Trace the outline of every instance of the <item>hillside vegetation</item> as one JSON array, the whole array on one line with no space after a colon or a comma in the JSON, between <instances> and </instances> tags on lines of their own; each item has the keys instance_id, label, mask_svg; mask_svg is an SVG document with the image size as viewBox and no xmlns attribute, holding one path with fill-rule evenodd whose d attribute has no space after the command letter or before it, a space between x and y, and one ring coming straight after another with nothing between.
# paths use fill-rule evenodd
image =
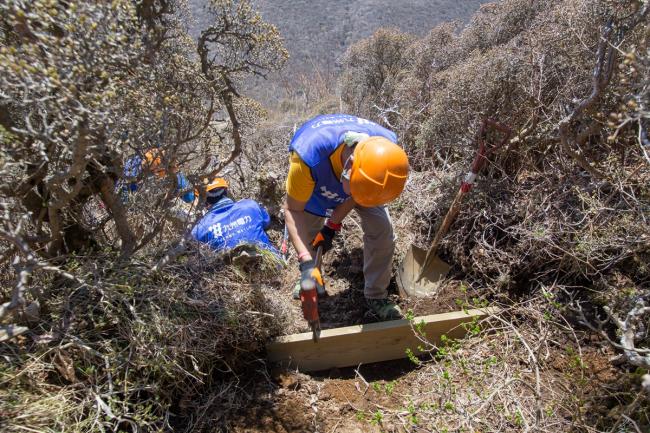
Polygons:
<instances>
[{"instance_id":1,"label":"hillside vegetation","mask_svg":"<svg viewBox=\"0 0 650 433\"><path fill-rule=\"evenodd\" d=\"M8 0L0 4L0 422L2 431L392 432L646 432L650 427L650 142L647 135L650 73L650 4L639 0L509 0L483 5L466 26L444 22L422 36L384 28L352 45L344 54L337 84L324 72L312 86L310 99L283 101L281 111L269 112L245 94L251 79L280 71L288 59L281 34L245 1L210 0L210 22L201 23L193 39L184 26L191 7L179 0L91 2ZM295 125L315 114L342 110L375 120L395 130L413 168L405 192L390 207L398 240L398 262L410 244L428 245L475 154L477 130L486 117L511 127L513 138L491 156L438 253L453 267L438 297L405 305L421 312L432 306L460 309L491 304L502 307L502 312L468 328L468 338L433 345L420 335L429 355L395 363L308 375L275 369L264 361L264 344L272 337L305 328L290 298L294 261L286 269L267 257L252 266L234 262L190 241L188 231L202 212L179 202L175 170L184 172L200 200L205 196L205 182L217 174L229 177L236 195L253 197L267 206L274 219L271 238L281 237L280 207L287 161L285 148ZM345 285L362 275L358 264L359 228L349 220L326 268L346 267L332 284ZM157 177L149 167L131 179L124 171L127 158L156 149L167 175ZM357 2L347 16L376 11L377 2ZM366 36L357 21L345 35Z\"/></svg>"},{"instance_id":2,"label":"hillside vegetation","mask_svg":"<svg viewBox=\"0 0 650 433\"><path fill-rule=\"evenodd\" d=\"M648 230L649 158L647 131L647 18L636 3L572 1L525 2L513 0L484 6L460 34L452 23L436 27L422 40L390 30L382 30L348 50L341 80L341 95L349 111L381 120L399 132L417 171L399 207L417 210L410 224L416 231L416 239L425 240L431 221L440 221L461 176L466 172L476 151L476 136L482 118L491 118L511 127L515 135L506 148L498 152L445 243L447 258L460 266L464 275L478 284L519 296L542 290L563 303L578 306L583 296L609 307L610 319L625 317L633 310L648 304L650 234ZM648 367L648 359L636 358L638 366Z\"/></svg>"},{"instance_id":3,"label":"hillside vegetation","mask_svg":"<svg viewBox=\"0 0 650 433\"><path fill-rule=\"evenodd\" d=\"M379 27L392 27L417 35L424 35L436 24L452 21L466 22L485 0L466 0L460 1L438 0L412 0L405 2L386 0L362 0L350 1L336 0L324 1L302 0L257 0L252 3L259 11L264 20L276 26L281 34L290 57L285 68L281 71L271 74L267 80L257 80L248 90L263 101L277 105L285 97L312 98L314 81L325 80L333 90L340 67L340 58L350 45L369 36ZM204 8L206 0L188 0L191 18L190 33L198 37L200 30L210 24L211 16Z\"/></svg>"}]
</instances>

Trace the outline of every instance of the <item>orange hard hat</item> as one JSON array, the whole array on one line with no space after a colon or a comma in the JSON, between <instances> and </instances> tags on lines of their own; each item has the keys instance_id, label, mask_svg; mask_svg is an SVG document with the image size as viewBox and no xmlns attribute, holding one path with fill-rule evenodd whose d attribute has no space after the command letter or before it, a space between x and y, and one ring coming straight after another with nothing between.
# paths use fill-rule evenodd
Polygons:
<instances>
[{"instance_id":1,"label":"orange hard hat","mask_svg":"<svg viewBox=\"0 0 650 433\"><path fill-rule=\"evenodd\" d=\"M153 173L161 177L164 177L166 173L162 165L162 161L163 151L156 149L151 149L144 154L144 158L143 165L149 169Z\"/></svg>"},{"instance_id":2,"label":"orange hard hat","mask_svg":"<svg viewBox=\"0 0 650 433\"><path fill-rule=\"evenodd\" d=\"M381 136L372 136L357 143L354 152L354 156L350 173L350 191L355 202L364 207L374 207L388 203L400 195L407 180L409 165L407 156L404 150L396 144Z\"/></svg>"},{"instance_id":3,"label":"orange hard hat","mask_svg":"<svg viewBox=\"0 0 650 433\"><path fill-rule=\"evenodd\" d=\"M229 185L227 181L223 178L217 177L212 180L206 187L206 192L210 191L217 188L228 188Z\"/></svg>"}]
</instances>

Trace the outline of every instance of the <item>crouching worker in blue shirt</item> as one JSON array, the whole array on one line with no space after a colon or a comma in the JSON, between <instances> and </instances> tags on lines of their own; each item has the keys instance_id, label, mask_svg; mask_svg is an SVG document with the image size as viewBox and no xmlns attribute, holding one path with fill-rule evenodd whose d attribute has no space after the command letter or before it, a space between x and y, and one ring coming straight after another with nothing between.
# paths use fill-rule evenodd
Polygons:
<instances>
[{"instance_id":1,"label":"crouching worker in blue shirt","mask_svg":"<svg viewBox=\"0 0 650 433\"><path fill-rule=\"evenodd\" d=\"M272 254L279 261L281 256L269 239L265 231L270 223L270 217L266 210L252 199L245 199L235 202L228 196L228 182L222 178L215 178L206 188L206 196L205 205L208 209L206 213L190 232L195 240L209 245L218 252L231 252L236 248L243 246L245 250L244 254L250 256L255 248L245 248L248 247L257 247Z\"/></svg>"}]
</instances>

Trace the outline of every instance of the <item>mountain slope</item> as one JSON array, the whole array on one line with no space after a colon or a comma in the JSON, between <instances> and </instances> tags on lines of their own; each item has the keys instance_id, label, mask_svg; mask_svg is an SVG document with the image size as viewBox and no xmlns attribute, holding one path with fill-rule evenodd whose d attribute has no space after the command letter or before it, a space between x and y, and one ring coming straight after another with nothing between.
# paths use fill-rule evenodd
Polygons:
<instances>
[{"instance_id":1,"label":"mountain slope","mask_svg":"<svg viewBox=\"0 0 650 433\"><path fill-rule=\"evenodd\" d=\"M371 35L380 27L396 27L403 31L419 35L427 34L435 25L454 20L467 22L471 16L486 0L415 0L407 2L397 2L390 0L363 0L351 2L346 0L317 1L311 0L255 0L254 4L260 11L264 20L277 26L285 42L290 54L290 60L282 73L271 78L271 83L267 83L254 91L257 97L267 100L273 96L268 94L278 92L268 90L284 82L294 83L302 73L311 78L316 72L323 72L328 75L337 70L337 60L351 44ZM206 0L189 0L189 5L193 20L190 31L195 37L210 24L210 16L205 11Z\"/></svg>"}]
</instances>

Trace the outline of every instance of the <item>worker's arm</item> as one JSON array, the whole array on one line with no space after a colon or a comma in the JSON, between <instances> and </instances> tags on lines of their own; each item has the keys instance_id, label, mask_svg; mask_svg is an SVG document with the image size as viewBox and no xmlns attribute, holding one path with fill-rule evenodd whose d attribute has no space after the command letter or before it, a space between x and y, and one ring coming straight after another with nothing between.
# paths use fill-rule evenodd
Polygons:
<instances>
[{"instance_id":1,"label":"worker's arm","mask_svg":"<svg viewBox=\"0 0 650 433\"><path fill-rule=\"evenodd\" d=\"M329 219L332 222L336 224L340 224L343 220L350 212L356 205L356 202L350 197L334 209Z\"/></svg>"},{"instance_id":2,"label":"worker's arm","mask_svg":"<svg viewBox=\"0 0 650 433\"><path fill-rule=\"evenodd\" d=\"M288 195L285 204L285 220L290 240L297 252L298 256L305 252L311 253L311 247L303 241L308 235L305 230L306 225L304 208L307 202L301 202L292 198ZM336 224L340 223L354 207L357 204L350 198L334 209L329 219ZM304 256L300 261L306 261L312 259L311 254Z\"/></svg>"},{"instance_id":3,"label":"worker's arm","mask_svg":"<svg viewBox=\"0 0 650 433\"><path fill-rule=\"evenodd\" d=\"M305 217L305 207L313 192L315 186L315 182L311 174L310 170L296 152L292 152L290 156L290 162L289 171L286 183L287 198L284 205L285 215L285 221L290 240L298 255L303 254L307 252L311 253L307 231L306 230L307 223ZM307 254L301 258L301 261L306 261L311 259L311 254Z\"/></svg>"},{"instance_id":4,"label":"worker's arm","mask_svg":"<svg viewBox=\"0 0 650 433\"><path fill-rule=\"evenodd\" d=\"M350 211L356 204L352 198L349 198L334 209L332 213L318 233L311 242L311 248L322 248L323 253L328 252L333 246L333 241L336 235L341 229L342 226L341 222Z\"/></svg>"},{"instance_id":5,"label":"worker's arm","mask_svg":"<svg viewBox=\"0 0 650 433\"><path fill-rule=\"evenodd\" d=\"M311 255L311 250L303 241L303 239L307 239L306 224L304 207L305 209L306 202L302 202L287 196L284 206L285 214L285 221L290 240L296 251L299 257L306 252L309 252L310 254L303 256L300 261L302 262L307 261L312 259Z\"/></svg>"}]
</instances>

